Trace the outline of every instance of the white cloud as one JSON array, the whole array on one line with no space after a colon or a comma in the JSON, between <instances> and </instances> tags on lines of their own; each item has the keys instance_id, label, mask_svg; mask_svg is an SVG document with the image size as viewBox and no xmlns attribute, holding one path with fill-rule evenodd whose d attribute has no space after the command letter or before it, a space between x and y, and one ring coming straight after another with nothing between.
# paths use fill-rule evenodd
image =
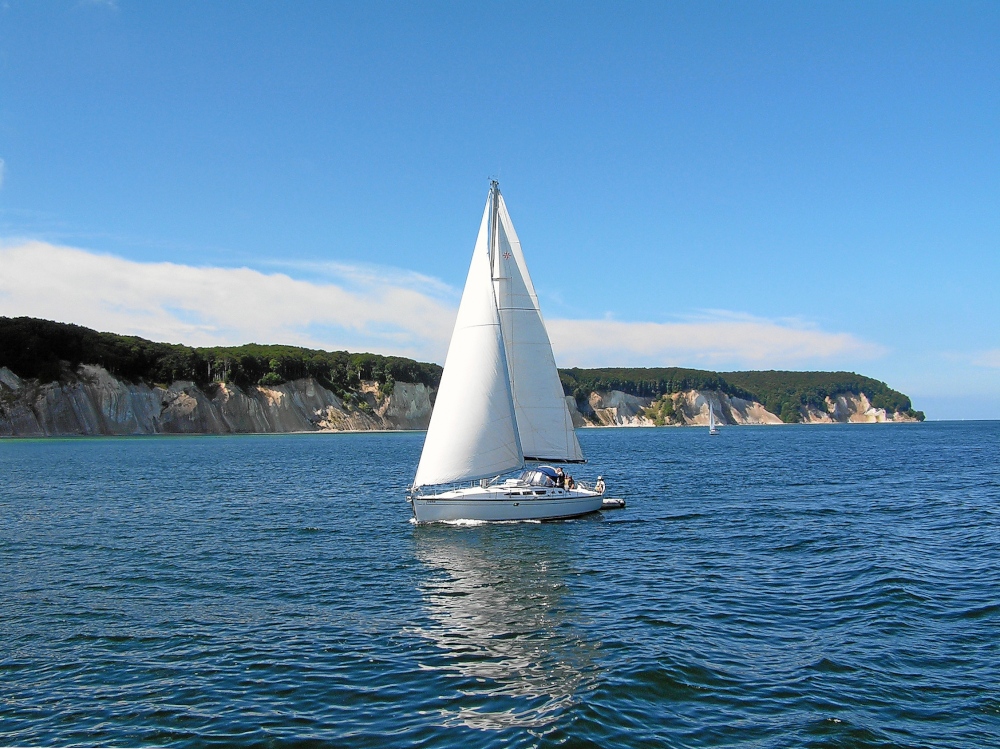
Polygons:
<instances>
[{"instance_id":1,"label":"white cloud","mask_svg":"<svg viewBox=\"0 0 1000 749\"><path fill-rule=\"evenodd\" d=\"M451 300L457 306L461 293L439 279L409 270L372 264L349 264L333 262L319 262L275 261L266 263L268 267L309 273L314 278L319 277L337 281L351 287L365 288L374 285L387 284L417 290L429 295Z\"/></svg>"},{"instance_id":2,"label":"white cloud","mask_svg":"<svg viewBox=\"0 0 1000 749\"><path fill-rule=\"evenodd\" d=\"M684 366L726 369L731 368L793 368L836 361L845 363L879 356L885 353L882 347L859 339L849 333L827 333L793 319L777 321L717 311L699 319L679 322L624 322L613 320L552 320L547 323L557 359L562 366Z\"/></svg>"},{"instance_id":3,"label":"white cloud","mask_svg":"<svg viewBox=\"0 0 1000 749\"><path fill-rule=\"evenodd\" d=\"M37 317L71 322L102 330L194 345L232 345L250 342L291 344L319 348L390 353L443 363L460 292L436 279L399 269L337 264L289 265L283 267L310 271L313 280L295 279L281 272L266 273L248 268L199 267L165 262L138 262L110 255L35 241L0 246L0 315ZM883 354L882 348L845 333L827 333L798 320L770 320L722 311L710 311L698 317L667 323L556 319L546 321L560 366L658 366L675 365L712 368L773 368L830 365L848 366Z\"/></svg>"},{"instance_id":4,"label":"white cloud","mask_svg":"<svg viewBox=\"0 0 1000 749\"><path fill-rule=\"evenodd\" d=\"M351 290L340 284L296 280L283 273L265 273L247 268L196 267L171 263L146 263L39 242L0 248L0 314L33 316L75 323L98 329L193 345L229 345L249 342L282 343L329 349L369 350L443 360L455 313L455 307L405 285L383 282L375 276L353 278Z\"/></svg>"},{"instance_id":5,"label":"white cloud","mask_svg":"<svg viewBox=\"0 0 1000 749\"><path fill-rule=\"evenodd\" d=\"M973 358L972 363L977 366L991 368L1000 368L1000 349L993 349L980 352Z\"/></svg>"}]
</instances>

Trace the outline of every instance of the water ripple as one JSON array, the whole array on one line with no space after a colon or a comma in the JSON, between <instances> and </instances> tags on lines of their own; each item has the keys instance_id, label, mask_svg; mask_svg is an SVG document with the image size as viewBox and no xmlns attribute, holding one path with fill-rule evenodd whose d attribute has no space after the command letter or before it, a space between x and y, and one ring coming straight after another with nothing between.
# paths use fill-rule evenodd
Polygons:
<instances>
[{"instance_id":1,"label":"water ripple","mask_svg":"<svg viewBox=\"0 0 1000 749\"><path fill-rule=\"evenodd\" d=\"M701 430L591 430L579 435L592 464L629 503L626 509L570 522L413 526L403 496L423 442L420 434L0 441L0 590L0 743L37 745L480 746L986 747L1000 735L1000 601L1000 486L994 460L1000 452L1000 424L730 429L710 441Z\"/></svg>"}]
</instances>

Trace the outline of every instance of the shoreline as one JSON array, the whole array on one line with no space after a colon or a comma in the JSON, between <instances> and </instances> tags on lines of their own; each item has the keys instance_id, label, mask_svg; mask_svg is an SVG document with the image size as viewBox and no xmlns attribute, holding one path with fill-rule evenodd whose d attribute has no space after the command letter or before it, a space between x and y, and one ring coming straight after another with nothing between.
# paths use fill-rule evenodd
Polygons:
<instances>
[{"instance_id":1,"label":"shoreline","mask_svg":"<svg viewBox=\"0 0 1000 749\"><path fill-rule=\"evenodd\" d=\"M173 432L126 434L62 434L40 435L0 435L0 441L89 440L214 437L255 437L321 435L405 434L426 433L426 429L364 429L358 430L303 430L276 432ZM948 420L861 422L816 422L741 424L719 425L720 432L731 428L820 427L906 425L926 423L987 423L1000 421L1000 419L979 419L975 420ZM647 429L651 430L666 429L706 429L706 425L692 424L654 425L650 424L615 424L603 425L589 424L574 428L578 430L597 430L620 429L624 430Z\"/></svg>"}]
</instances>

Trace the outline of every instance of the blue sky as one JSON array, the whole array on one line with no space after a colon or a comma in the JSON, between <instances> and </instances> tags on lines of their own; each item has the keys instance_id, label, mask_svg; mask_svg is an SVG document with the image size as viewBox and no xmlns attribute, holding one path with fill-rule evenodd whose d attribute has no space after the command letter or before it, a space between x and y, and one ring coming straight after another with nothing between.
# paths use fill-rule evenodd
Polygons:
<instances>
[{"instance_id":1,"label":"blue sky","mask_svg":"<svg viewBox=\"0 0 1000 749\"><path fill-rule=\"evenodd\" d=\"M498 177L528 259L561 365L675 365L729 369L849 369L876 377L907 393L933 418L1000 418L1000 46L1000 5L993 3L860 3L441 4L10 2L0 3L0 315L30 314L191 344L261 341L402 353L442 361L491 175Z\"/></svg>"}]
</instances>

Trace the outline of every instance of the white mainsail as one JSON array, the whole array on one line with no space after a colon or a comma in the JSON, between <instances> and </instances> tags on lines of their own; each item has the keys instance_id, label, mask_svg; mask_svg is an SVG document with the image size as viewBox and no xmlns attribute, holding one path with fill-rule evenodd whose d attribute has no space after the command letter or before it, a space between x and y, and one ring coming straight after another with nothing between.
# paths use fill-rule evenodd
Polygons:
<instances>
[{"instance_id":1,"label":"white mainsail","mask_svg":"<svg viewBox=\"0 0 1000 749\"><path fill-rule=\"evenodd\" d=\"M529 275L520 244L502 196L498 194L498 216L493 264L493 274L508 367L517 428L523 454L527 460L583 462L583 454L576 436L533 285Z\"/></svg>"},{"instance_id":2,"label":"white mainsail","mask_svg":"<svg viewBox=\"0 0 1000 749\"><path fill-rule=\"evenodd\" d=\"M414 482L415 487L488 477L521 467L524 463L511 402L508 368L492 281L489 240L492 199L487 202L435 404Z\"/></svg>"}]
</instances>

